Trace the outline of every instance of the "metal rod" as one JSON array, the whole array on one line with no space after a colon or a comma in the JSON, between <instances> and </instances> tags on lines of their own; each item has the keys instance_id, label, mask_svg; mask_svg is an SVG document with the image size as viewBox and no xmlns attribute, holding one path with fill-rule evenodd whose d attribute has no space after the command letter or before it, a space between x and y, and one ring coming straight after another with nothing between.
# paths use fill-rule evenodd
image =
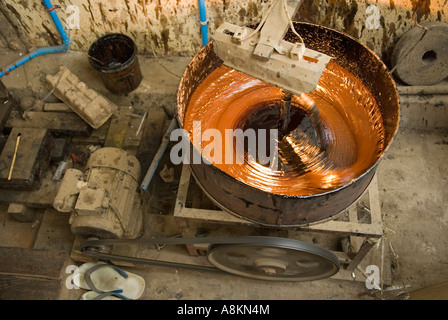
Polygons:
<instances>
[{"instance_id":1,"label":"metal rod","mask_svg":"<svg viewBox=\"0 0 448 320\"><path fill-rule=\"evenodd\" d=\"M165 134L153 160L139 188L146 191L160 162L163 155L167 147L170 140L170 136L172 131L177 127L177 122L175 118L173 118L168 129Z\"/></svg>"},{"instance_id":2,"label":"metal rod","mask_svg":"<svg viewBox=\"0 0 448 320\"><path fill-rule=\"evenodd\" d=\"M287 91L283 90L282 91L282 99L280 109L280 114L278 127L279 129L279 138L281 141L281 139L288 134L287 130L290 122L291 102L293 95L293 94Z\"/></svg>"},{"instance_id":3,"label":"metal rod","mask_svg":"<svg viewBox=\"0 0 448 320\"><path fill-rule=\"evenodd\" d=\"M316 104L314 100L306 94L304 92L301 96L309 108L312 122L312 124L316 132L319 145L320 149L325 152L327 151L327 145L326 141L325 136L322 130L321 122L318 109Z\"/></svg>"},{"instance_id":4,"label":"metal rod","mask_svg":"<svg viewBox=\"0 0 448 320\"><path fill-rule=\"evenodd\" d=\"M316 104L313 104L311 111L313 125L316 131L317 136L319 143L320 148L322 151L326 151L327 149L325 137L323 132L322 131L321 123L319 113Z\"/></svg>"},{"instance_id":5,"label":"metal rod","mask_svg":"<svg viewBox=\"0 0 448 320\"><path fill-rule=\"evenodd\" d=\"M146 120L147 112L145 112L143 116L137 131L136 132L136 136L138 136L139 135L145 121Z\"/></svg>"},{"instance_id":6,"label":"metal rod","mask_svg":"<svg viewBox=\"0 0 448 320\"><path fill-rule=\"evenodd\" d=\"M13 170L15 165L16 158L18 151L21 135L21 133L20 132L17 136L16 141L15 150L14 152L12 161L8 177L8 181L10 181L12 177Z\"/></svg>"}]
</instances>

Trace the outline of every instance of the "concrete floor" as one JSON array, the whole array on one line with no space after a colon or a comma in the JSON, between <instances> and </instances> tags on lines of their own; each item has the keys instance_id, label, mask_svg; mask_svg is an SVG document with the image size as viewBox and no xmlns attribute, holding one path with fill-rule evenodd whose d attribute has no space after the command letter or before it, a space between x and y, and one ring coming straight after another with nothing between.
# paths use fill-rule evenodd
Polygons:
<instances>
[{"instance_id":1,"label":"concrete floor","mask_svg":"<svg viewBox=\"0 0 448 320\"><path fill-rule=\"evenodd\" d=\"M383 288L383 292L368 289L364 281L365 275L357 271L357 281L333 278L309 282L274 282L253 280L230 275L205 274L200 272L150 266L139 266L125 269L140 275L146 280L146 287L142 300L188 300L192 299L291 300L407 299L412 291L448 281L448 252L446 248L448 240L448 210L446 206L448 199L447 183L448 169L446 162L448 154L448 141L447 106L424 106L412 105L402 109L401 127L394 142L379 166L377 171L384 230L384 246L380 245L374 248L365 260L380 256L383 249L388 259L384 268L391 271L390 283ZM100 92L120 106L132 106L138 110L149 108L163 108L170 112L175 106L175 97L179 78L168 71L180 76L191 58L175 57L159 59L163 66L153 57L139 57L144 79L139 88L128 96L118 97L107 92L97 74L91 69L85 54L77 52L40 56L1 79L7 87L17 95L24 95L32 92L39 98L45 97L48 91L43 84L44 75L56 73L60 65L65 65L90 87ZM70 252L74 239L69 227L68 216L44 208L34 223L21 223L11 220L5 213L8 204L1 204L0 247L47 248ZM149 229L155 235L176 233L176 226L170 217L146 212ZM69 275L63 269L61 273L61 288L58 299L79 299L84 290L67 290L65 280ZM2 50L0 54L0 65L5 65L17 58L17 53ZM175 253L187 262L200 258L189 257L185 250L180 247ZM67 255L66 265L81 263L70 260ZM149 249L139 248L137 254L142 255ZM0 294L8 289L0 286ZM378 265L382 262L377 259L373 263ZM157 256L166 253L150 253ZM421 107L423 118L418 114Z\"/></svg>"}]
</instances>

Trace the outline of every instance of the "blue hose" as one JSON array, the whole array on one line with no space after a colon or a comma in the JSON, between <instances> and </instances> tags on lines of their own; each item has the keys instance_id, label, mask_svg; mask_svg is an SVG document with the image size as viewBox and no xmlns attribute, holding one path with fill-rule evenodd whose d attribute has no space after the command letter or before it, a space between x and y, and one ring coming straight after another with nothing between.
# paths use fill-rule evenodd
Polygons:
<instances>
[{"instance_id":1,"label":"blue hose","mask_svg":"<svg viewBox=\"0 0 448 320\"><path fill-rule=\"evenodd\" d=\"M70 40L63 27L58 17L50 0L43 0L45 6L48 10L52 19L53 19L55 25L58 31L62 38L64 44L56 46L49 47L39 48L2 70L0 70L0 78L22 65L34 58L40 55L44 54L61 52L67 50L70 45Z\"/></svg>"},{"instance_id":2,"label":"blue hose","mask_svg":"<svg viewBox=\"0 0 448 320\"><path fill-rule=\"evenodd\" d=\"M207 17L206 13L205 0L198 0L199 6L200 20L201 26L202 42L203 46L207 45L209 41L208 38L208 34Z\"/></svg>"},{"instance_id":3,"label":"blue hose","mask_svg":"<svg viewBox=\"0 0 448 320\"><path fill-rule=\"evenodd\" d=\"M63 41L67 46L67 48L70 44L70 40L68 36L65 31L64 27L63 27L53 6L50 0L43 0L45 6L49 12L51 17L53 20L55 25L61 36Z\"/></svg>"}]
</instances>

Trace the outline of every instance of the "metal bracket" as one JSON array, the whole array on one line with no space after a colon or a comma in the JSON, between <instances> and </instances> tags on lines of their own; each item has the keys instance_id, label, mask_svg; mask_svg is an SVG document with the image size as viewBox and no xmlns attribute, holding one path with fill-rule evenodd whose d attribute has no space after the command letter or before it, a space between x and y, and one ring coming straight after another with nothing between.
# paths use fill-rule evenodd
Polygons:
<instances>
[{"instance_id":1,"label":"metal bracket","mask_svg":"<svg viewBox=\"0 0 448 320\"><path fill-rule=\"evenodd\" d=\"M295 16L301 3L301 0L292 0L287 1L283 0L277 0L273 5L267 18L263 26L260 31L260 37L253 53L256 57L262 60L269 60L274 50L279 44L284 37L289 27L289 19ZM285 3L286 8L283 7ZM287 13L290 16L286 16Z\"/></svg>"},{"instance_id":2,"label":"metal bracket","mask_svg":"<svg viewBox=\"0 0 448 320\"><path fill-rule=\"evenodd\" d=\"M224 65L261 80L297 95L315 90L317 84L323 71L328 63L331 59L331 57L322 53L282 40L271 49L280 48L286 54L280 54L276 52L272 53L269 60L261 60L253 57L254 44L258 42L259 34L238 44L234 39L234 34L241 33L236 39L241 39L241 35L245 33L249 34L255 30L242 27L228 23L224 23L216 30L213 42L214 50L218 57L224 61Z\"/></svg>"},{"instance_id":3,"label":"metal bracket","mask_svg":"<svg viewBox=\"0 0 448 320\"><path fill-rule=\"evenodd\" d=\"M274 0L273 4L268 10L256 30L225 23L216 30L214 38L214 50L218 57L224 61L224 65L278 87L293 94L300 95L304 92L314 91L322 73L331 57L322 53L305 48L305 43L292 43L283 40L291 24L291 19L296 13L302 0Z\"/></svg>"}]
</instances>

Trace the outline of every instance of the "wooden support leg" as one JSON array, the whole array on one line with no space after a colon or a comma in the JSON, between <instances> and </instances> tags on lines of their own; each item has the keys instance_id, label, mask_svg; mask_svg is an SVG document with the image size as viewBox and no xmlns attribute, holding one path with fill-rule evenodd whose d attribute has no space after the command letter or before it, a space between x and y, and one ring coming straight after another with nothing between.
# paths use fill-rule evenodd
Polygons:
<instances>
[{"instance_id":1,"label":"wooden support leg","mask_svg":"<svg viewBox=\"0 0 448 320\"><path fill-rule=\"evenodd\" d=\"M349 271L354 271L359 264L364 258L374 245L374 242L369 240L370 239L366 239L361 246L359 250L349 264L347 265L346 270Z\"/></svg>"},{"instance_id":2,"label":"wooden support leg","mask_svg":"<svg viewBox=\"0 0 448 320\"><path fill-rule=\"evenodd\" d=\"M26 206L22 204L14 203L10 203L8 208L8 212L12 217L18 221L23 222L33 222L35 217L36 213L35 209Z\"/></svg>"},{"instance_id":3,"label":"wooden support leg","mask_svg":"<svg viewBox=\"0 0 448 320\"><path fill-rule=\"evenodd\" d=\"M176 222L179 227L181 236L184 238L194 237L195 236L195 232L194 232L188 227L188 223L185 219L179 218L175 218ZM186 244L187 249L190 255L193 256L198 256L198 253L194 244Z\"/></svg>"}]
</instances>

